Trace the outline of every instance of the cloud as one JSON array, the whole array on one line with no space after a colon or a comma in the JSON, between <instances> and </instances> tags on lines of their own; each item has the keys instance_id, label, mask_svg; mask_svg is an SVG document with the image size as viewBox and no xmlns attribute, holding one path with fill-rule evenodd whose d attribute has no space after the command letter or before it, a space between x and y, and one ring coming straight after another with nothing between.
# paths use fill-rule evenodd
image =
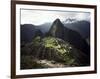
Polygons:
<instances>
[{"instance_id":1,"label":"cloud","mask_svg":"<svg viewBox=\"0 0 100 79\"><path fill-rule=\"evenodd\" d=\"M58 18L62 21L64 21L68 18L73 18L79 20L90 20L90 13L88 12L80 12L66 11L56 11L42 10L28 10L22 9L21 12L21 24L26 24L24 23L29 24L33 24L38 25L42 24L46 22L52 22L56 19Z\"/></svg>"}]
</instances>

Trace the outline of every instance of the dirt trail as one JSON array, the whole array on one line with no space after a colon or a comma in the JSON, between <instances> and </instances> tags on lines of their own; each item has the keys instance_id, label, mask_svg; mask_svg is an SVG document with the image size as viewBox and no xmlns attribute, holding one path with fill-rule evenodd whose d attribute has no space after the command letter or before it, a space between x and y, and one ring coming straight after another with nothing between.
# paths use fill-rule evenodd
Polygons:
<instances>
[{"instance_id":1,"label":"dirt trail","mask_svg":"<svg viewBox=\"0 0 100 79\"><path fill-rule=\"evenodd\" d=\"M63 67L67 67L67 65L64 65L64 64L53 61L45 60L41 60L37 61L37 63L42 64L51 68Z\"/></svg>"}]
</instances>

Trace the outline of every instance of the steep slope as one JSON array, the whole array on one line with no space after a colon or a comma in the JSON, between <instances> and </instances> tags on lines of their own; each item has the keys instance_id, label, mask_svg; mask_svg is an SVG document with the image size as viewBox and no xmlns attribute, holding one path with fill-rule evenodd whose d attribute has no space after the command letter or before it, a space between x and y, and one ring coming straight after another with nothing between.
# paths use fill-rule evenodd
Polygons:
<instances>
[{"instance_id":1,"label":"steep slope","mask_svg":"<svg viewBox=\"0 0 100 79\"><path fill-rule=\"evenodd\" d=\"M61 38L63 38L64 34L63 35L64 30L64 26L63 25L59 19L56 19L53 23L50 29L48 34L51 36Z\"/></svg>"},{"instance_id":2,"label":"steep slope","mask_svg":"<svg viewBox=\"0 0 100 79\"><path fill-rule=\"evenodd\" d=\"M82 37L86 39L90 37L90 23L87 21L81 20L83 21L77 21L70 23L63 23L65 27L69 28L76 31L81 34Z\"/></svg>"},{"instance_id":3,"label":"steep slope","mask_svg":"<svg viewBox=\"0 0 100 79\"><path fill-rule=\"evenodd\" d=\"M25 68L25 67L28 68L28 67L31 68L29 67L34 68L39 68L43 67L41 68L56 67L64 67L79 66L85 66L90 65L87 61L89 60L86 60L87 56L87 55L82 52L81 51L77 49L73 46L67 42L66 42L63 40L58 38L52 37L49 36L49 37L40 38L38 35L32 42L33 43L28 44L24 47L23 47L21 52L22 60L22 67ZM24 62L24 61L28 61L29 62ZM29 64L28 65L28 66L25 65Z\"/></svg>"},{"instance_id":4,"label":"steep slope","mask_svg":"<svg viewBox=\"0 0 100 79\"><path fill-rule=\"evenodd\" d=\"M42 36L43 34L40 30L35 28L37 26L35 26L31 24L23 24L25 25L21 25L21 41L27 43L27 42L31 42L34 37L38 36Z\"/></svg>"},{"instance_id":5,"label":"steep slope","mask_svg":"<svg viewBox=\"0 0 100 79\"><path fill-rule=\"evenodd\" d=\"M90 57L90 48L86 41L85 42L85 38L84 40L81 35L77 32L66 27L64 27L64 26L59 19L56 19L53 23L50 30L49 31L48 35L51 36L59 38L64 40L68 42L74 46L79 49L87 55L87 60L91 59L90 58L89 55Z\"/></svg>"},{"instance_id":6,"label":"steep slope","mask_svg":"<svg viewBox=\"0 0 100 79\"><path fill-rule=\"evenodd\" d=\"M59 20L61 19L57 19L51 24L50 25L52 26L48 27L51 29L48 29L50 31L45 31L47 30L47 27L45 23L44 26L40 25L39 27L31 24L27 24L21 25L21 44L23 44L23 41L26 42L25 45L21 46L21 69L43 68L62 67L80 66L89 66L90 64L90 48L85 39L79 32L75 31L75 29L67 28L70 26L66 26ZM46 33L48 34L44 34L41 32L45 26L46 28L44 33L48 32ZM76 24L75 27L77 27ZM87 41L89 41L88 38Z\"/></svg>"}]
</instances>

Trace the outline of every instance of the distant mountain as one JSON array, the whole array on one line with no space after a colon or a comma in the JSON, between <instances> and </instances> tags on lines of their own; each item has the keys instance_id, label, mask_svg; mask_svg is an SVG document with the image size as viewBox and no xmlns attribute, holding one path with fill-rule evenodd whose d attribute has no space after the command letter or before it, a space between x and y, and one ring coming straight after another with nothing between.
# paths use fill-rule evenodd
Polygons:
<instances>
[{"instance_id":1,"label":"distant mountain","mask_svg":"<svg viewBox=\"0 0 100 79\"><path fill-rule=\"evenodd\" d=\"M40 30L35 28L37 26L35 26L31 24L23 24L25 25L21 25L21 41L27 43L27 42L31 42L34 37L38 36L42 36L43 34Z\"/></svg>"},{"instance_id":2,"label":"distant mountain","mask_svg":"<svg viewBox=\"0 0 100 79\"><path fill-rule=\"evenodd\" d=\"M80 21L76 21L75 19L68 19L64 22L62 22L64 26L68 28L78 32L82 37L86 39L89 38L90 38L90 22L84 20ZM45 23L40 25L36 26L38 25L28 24L24 24L27 25L31 25L34 27L29 27L31 28L35 27L34 28L39 30L44 34L48 32L51 27L52 23ZM70 21L70 22L69 23L69 21ZM90 43L90 40L89 41Z\"/></svg>"},{"instance_id":3,"label":"distant mountain","mask_svg":"<svg viewBox=\"0 0 100 79\"><path fill-rule=\"evenodd\" d=\"M91 32L90 31L90 25L89 23L85 21L81 21L73 22L69 24L70 23L64 23L59 20L61 19L57 19L52 23L45 23L41 25L35 26L37 25L29 24L25 24L21 25L21 30L20 28L21 34L21 69L36 68L56 67L62 67L61 65L66 66L64 67L73 66L89 66L90 64L90 48L89 43L90 36L87 31ZM62 64L59 66L58 65L58 63ZM72 21L74 21L73 19ZM86 30L86 34L85 32Z\"/></svg>"},{"instance_id":4,"label":"distant mountain","mask_svg":"<svg viewBox=\"0 0 100 79\"><path fill-rule=\"evenodd\" d=\"M37 29L41 30L41 32L45 34L46 33L48 32L50 28L52 23L46 23L36 26Z\"/></svg>"},{"instance_id":5,"label":"distant mountain","mask_svg":"<svg viewBox=\"0 0 100 79\"><path fill-rule=\"evenodd\" d=\"M72 23L78 21L76 19L68 18L63 22L66 23Z\"/></svg>"},{"instance_id":6,"label":"distant mountain","mask_svg":"<svg viewBox=\"0 0 100 79\"><path fill-rule=\"evenodd\" d=\"M82 21L78 21L71 23L63 23L65 27L69 28L76 31L81 34L82 37L86 39L90 37L90 22L83 20Z\"/></svg>"},{"instance_id":7,"label":"distant mountain","mask_svg":"<svg viewBox=\"0 0 100 79\"><path fill-rule=\"evenodd\" d=\"M48 33L49 36L51 36L55 37L60 38L68 42L77 48L84 52L84 53L89 55L90 53L90 48L88 44L87 43L83 37L82 39L82 36L77 32L73 30L66 27L64 27L64 26L60 20L58 19L56 19L53 23Z\"/></svg>"},{"instance_id":8,"label":"distant mountain","mask_svg":"<svg viewBox=\"0 0 100 79\"><path fill-rule=\"evenodd\" d=\"M85 52L88 52L90 50L88 45L87 44L85 40L88 38L90 38L90 23L86 21L79 21L72 23L68 24L70 23L63 24L59 19L56 19L52 24L50 23L45 23L41 25L37 26L31 24L27 24L21 25L21 41L27 42L31 42L32 41L32 37L33 38L38 35L38 36L42 36L46 34L51 36L60 38L71 43L72 44L73 44L78 48ZM88 39L88 43L89 45L89 41Z\"/></svg>"}]
</instances>

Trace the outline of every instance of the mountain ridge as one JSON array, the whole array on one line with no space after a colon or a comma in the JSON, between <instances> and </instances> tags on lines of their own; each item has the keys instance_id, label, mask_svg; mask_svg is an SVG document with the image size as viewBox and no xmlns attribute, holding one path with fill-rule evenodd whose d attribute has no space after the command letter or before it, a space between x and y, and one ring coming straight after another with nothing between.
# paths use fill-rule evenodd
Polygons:
<instances>
[{"instance_id":1,"label":"mountain ridge","mask_svg":"<svg viewBox=\"0 0 100 79\"><path fill-rule=\"evenodd\" d=\"M77 48L84 52L85 54L90 55L90 48L85 39L77 32L68 28L65 28L61 21L59 20L61 19L56 19L52 24L51 29L50 29L48 34L50 35L48 36L51 36L63 39L63 40L68 42L73 45ZM90 58L90 57L89 56L89 58Z\"/></svg>"},{"instance_id":2,"label":"mountain ridge","mask_svg":"<svg viewBox=\"0 0 100 79\"><path fill-rule=\"evenodd\" d=\"M44 33L40 30L42 29L42 31L44 27L46 27L47 26L42 27L43 26L39 26L43 28L40 29L39 27L34 25L30 24L21 25L21 69L38 68L49 68L60 67L64 66L62 67L83 66L89 66L90 64L90 48L85 39L86 38L83 38L81 34L76 31L69 28L67 27L69 26L64 27L66 26L59 20L61 19L56 19L51 25L49 29L46 33ZM23 44L23 41L25 41L27 42Z\"/></svg>"}]
</instances>

